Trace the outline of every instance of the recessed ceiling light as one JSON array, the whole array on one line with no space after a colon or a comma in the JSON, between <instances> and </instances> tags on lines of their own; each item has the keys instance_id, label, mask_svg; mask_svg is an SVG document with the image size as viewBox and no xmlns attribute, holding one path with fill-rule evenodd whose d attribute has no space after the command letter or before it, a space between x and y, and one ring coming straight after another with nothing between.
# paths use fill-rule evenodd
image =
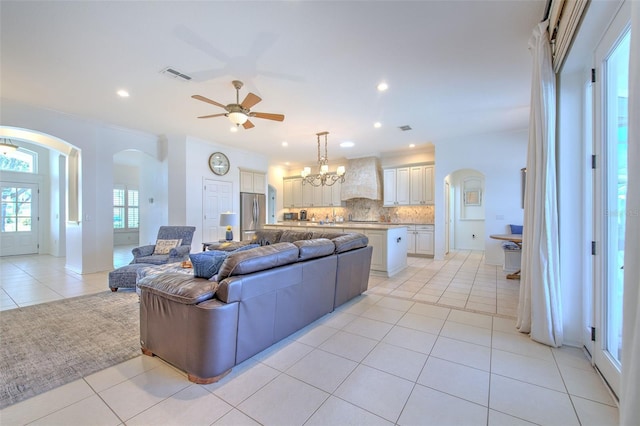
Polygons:
<instances>
[{"instance_id":1,"label":"recessed ceiling light","mask_svg":"<svg viewBox=\"0 0 640 426\"><path fill-rule=\"evenodd\" d=\"M238 127L236 126L231 126L230 128L230 132L234 133L237 132L238 132Z\"/></svg>"},{"instance_id":2,"label":"recessed ceiling light","mask_svg":"<svg viewBox=\"0 0 640 426\"><path fill-rule=\"evenodd\" d=\"M288 142L284 141L283 141L281 145L284 147L287 147L288 146Z\"/></svg>"},{"instance_id":3,"label":"recessed ceiling light","mask_svg":"<svg viewBox=\"0 0 640 426\"><path fill-rule=\"evenodd\" d=\"M380 128L382 127L382 123L378 122L375 122L374 124L374 128Z\"/></svg>"},{"instance_id":4,"label":"recessed ceiling light","mask_svg":"<svg viewBox=\"0 0 640 426\"><path fill-rule=\"evenodd\" d=\"M415 147L415 143L414 145L413 143L409 145L410 148L414 148Z\"/></svg>"},{"instance_id":5,"label":"recessed ceiling light","mask_svg":"<svg viewBox=\"0 0 640 426\"><path fill-rule=\"evenodd\" d=\"M386 91L388 89L388 85L385 81L381 82L377 85L377 90L381 92Z\"/></svg>"},{"instance_id":6,"label":"recessed ceiling light","mask_svg":"<svg viewBox=\"0 0 640 426\"><path fill-rule=\"evenodd\" d=\"M340 147L343 148L349 148L354 146L355 144L354 142L350 141L346 141L341 143L340 142Z\"/></svg>"},{"instance_id":7,"label":"recessed ceiling light","mask_svg":"<svg viewBox=\"0 0 640 426\"><path fill-rule=\"evenodd\" d=\"M288 162L285 162L285 165L288 166L290 165L290 162L286 161Z\"/></svg>"},{"instance_id":8,"label":"recessed ceiling light","mask_svg":"<svg viewBox=\"0 0 640 426\"><path fill-rule=\"evenodd\" d=\"M117 91L117 95L121 97L125 98L130 96L128 91L122 89Z\"/></svg>"}]
</instances>

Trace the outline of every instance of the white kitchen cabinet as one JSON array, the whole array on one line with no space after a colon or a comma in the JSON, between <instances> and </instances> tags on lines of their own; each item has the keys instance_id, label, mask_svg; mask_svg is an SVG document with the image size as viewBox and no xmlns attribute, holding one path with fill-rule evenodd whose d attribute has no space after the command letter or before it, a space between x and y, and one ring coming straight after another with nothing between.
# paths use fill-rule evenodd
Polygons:
<instances>
[{"instance_id":1,"label":"white kitchen cabinet","mask_svg":"<svg viewBox=\"0 0 640 426\"><path fill-rule=\"evenodd\" d=\"M418 165L410 167L410 204L415 205L424 205L433 204L433 177L434 167L431 165Z\"/></svg>"},{"instance_id":2,"label":"white kitchen cabinet","mask_svg":"<svg viewBox=\"0 0 640 426\"><path fill-rule=\"evenodd\" d=\"M328 207L337 207L342 205L341 196L341 184L337 183L332 186L325 186L321 187L322 199L322 205Z\"/></svg>"},{"instance_id":3,"label":"white kitchen cabinet","mask_svg":"<svg viewBox=\"0 0 640 426\"><path fill-rule=\"evenodd\" d=\"M301 207L313 207L314 205L314 190L315 188L311 185L307 183L302 183L301 192L302 190L302 200Z\"/></svg>"},{"instance_id":4,"label":"white kitchen cabinet","mask_svg":"<svg viewBox=\"0 0 640 426\"><path fill-rule=\"evenodd\" d=\"M402 168L384 169L383 172L383 188L384 192L383 197L383 204L387 206L410 205L410 167L400 167Z\"/></svg>"},{"instance_id":5,"label":"white kitchen cabinet","mask_svg":"<svg viewBox=\"0 0 640 426\"><path fill-rule=\"evenodd\" d=\"M434 256L434 225L409 225L407 231L407 254Z\"/></svg>"},{"instance_id":6,"label":"white kitchen cabinet","mask_svg":"<svg viewBox=\"0 0 640 426\"><path fill-rule=\"evenodd\" d=\"M266 175L265 173L249 171L250 170L240 170L240 192L245 192L265 194L266 186Z\"/></svg>"},{"instance_id":7,"label":"white kitchen cabinet","mask_svg":"<svg viewBox=\"0 0 640 426\"><path fill-rule=\"evenodd\" d=\"M373 247L371 262L371 269L373 270L386 271L386 232L379 230L367 230L365 231L359 231L364 233L368 237L369 241L369 245Z\"/></svg>"},{"instance_id":8,"label":"white kitchen cabinet","mask_svg":"<svg viewBox=\"0 0 640 426\"><path fill-rule=\"evenodd\" d=\"M302 178L289 178L283 180L283 207L286 208L302 207L303 204L302 199Z\"/></svg>"}]
</instances>

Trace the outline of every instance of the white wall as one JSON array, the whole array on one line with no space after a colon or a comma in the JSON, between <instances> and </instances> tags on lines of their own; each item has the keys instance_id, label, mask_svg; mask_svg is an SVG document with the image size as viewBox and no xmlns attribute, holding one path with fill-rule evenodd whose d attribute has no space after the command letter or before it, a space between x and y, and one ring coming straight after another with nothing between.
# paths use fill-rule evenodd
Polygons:
<instances>
[{"instance_id":1,"label":"white wall","mask_svg":"<svg viewBox=\"0 0 640 426\"><path fill-rule=\"evenodd\" d=\"M172 137L168 139L170 156L169 181L171 182L169 194L170 215L179 216L184 215L185 220L182 224L196 226L192 244L192 251L201 251L203 239L203 186L205 178L231 182L233 186L233 212L239 212L239 201L240 175L239 168L249 169L268 173L268 162L266 157L218 143L188 136L183 138ZM223 152L229 158L230 164L229 172L224 176L214 175L208 167L208 156L217 151ZM184 161L181 165L171 157L174 153L176 157L184 155ZM175 181L179 182L183 185L180 189Z\"/></svg>"},{"instance_id":2,"label":"white wall","mask_svg":"<svg viewBox=\"0 0 640 426\"><path fill-rule=\"evenodd\" d=\"M489 234L502 234L506 232L506 224L521 224L523 220L523 211L521 207L520 169L526 165L527 129L507 133L479 135L469 138L436 142L435 164L435 259L443 259L445 247L444 235L444 209L437 206L445 206L444 182L446 176L460 169L475 169L485 176L485 190L483 194L483 201L485 208L484 250L487 264L502 265L503 257L500 241L490 239Z\"/></svg>"},{"instance_id":3,"label":"white wall","mask_svg":"<svg viewBox=\"0 0 640 426\"><path fill-rule=\"evenodd\" d=\"M79 273L86 273L111 270L113 266L112 260L113 240L112 211L113 153L127 149L138 149L155 158L158 153L156 136L132 130L113 127L100 122L82 119L66 114L21 104L10 100L2 99L2 109L0 113L0 121L2 125L37 131L60 139L78 148L81 152L81 171L80 208L82 220L77 224L67 224L66 259L67 267Z\"/></svg>"}]
</instances>

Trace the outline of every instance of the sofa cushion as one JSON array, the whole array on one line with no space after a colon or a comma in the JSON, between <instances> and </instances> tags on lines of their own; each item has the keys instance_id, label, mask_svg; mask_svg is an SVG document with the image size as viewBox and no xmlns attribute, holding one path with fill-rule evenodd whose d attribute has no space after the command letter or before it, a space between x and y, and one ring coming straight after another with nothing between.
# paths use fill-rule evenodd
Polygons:
<instances>
[{"instance_id":1,"label":"sofa cushion","mask_svg":"<svg viewBox=\"0 0 640 426\"><path fill-rule=\"evenodd\" d=\"M224 261L217 275L214 279L221 281L229 276L238 275L242 275L264 270L291 263L295 263L298 259L299 250L293 243L276 243L249 250L233 253Z\"/></svg>"},{"instance_id":2,"label":"sofa cushion","mask_svg":"<svg viewBox=\"0 0 640 426\"><path fill-rule=\"evenodd\" d=\"M323 230L321 231L314 231L312 234L312 238L315 239L319 238L323 238L331 240L335 238L340 236L345 235L345 233L335 232L328 232Z\"/></svg>"},{"instance_id":3,"label":"sofa cushion","mask_svg":"<svg viewBox=\"0 0 640 426\"><path fill-rule=\"evenodd\" d=\"M169 273L148 276L138 281L137 286L143 291L149 292L183 304L193 305L212 298L215 294L218 287L218 282L207 280L180 273Z\"/></svg>"},{"instance_id":4,"label":"sofa cushion","mask_svg":"<svg viewBox=\"0 0 640 426\"><path fill-rule=\"evenodd\" d=\"M323 238L318 239L300 240L292 243L297 246L299 250L299 260L303 261L315 258L331 255L335 250L335 245L331 240Z\"/></svg>"},{"instance_id":5,"label":"sofa cushion","mask_svg":"<svg viewBox=\"0 0 640 426\"><path fill-rule=\"evenodd\" d=\"M292 243L296 241L310 239L313 232L303 231L284 230L280 237L279 242L290 242Z\"/></svg>"},{"instance_id":6,"label":"sofa cushion","mask_svg":"<svg viewBox=\"0 0 640 426\"><path fill-rule=\"evenodd\" d=\"M335 245L335 252L340 253L368 246L368 237L362 234L358 233L348 233L340 236L332 239L332 240Z\"/></svg>"},{"instance_id":7,"label":"sofa cushion","mask_svg":"<svg viewBox=\"0 0 640 426\"><path fill-rule=\"evenodd\" d=\"M264 246L273 244L278 243L283 230L275 230L265 229L256 231L253 237L251 242Z\"/></svg>"},{"instance_id":8,"label":"sofa cushion","mask_svg":"<svg viewBox=\"0 0 640 426\"><path fill-rule=\"evenodd\" d=\"M169 254L172 249L177 247L181 245L182 239L158 239L156 242L153 254L156 255L162 255Z\"/></svg>"}]
</instances>

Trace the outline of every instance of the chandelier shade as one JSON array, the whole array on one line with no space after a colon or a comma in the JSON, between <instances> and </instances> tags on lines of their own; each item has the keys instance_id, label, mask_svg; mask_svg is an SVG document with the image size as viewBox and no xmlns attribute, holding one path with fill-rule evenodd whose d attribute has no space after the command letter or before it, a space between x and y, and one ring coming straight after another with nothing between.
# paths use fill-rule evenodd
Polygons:
<instances>
[{"instance_id":1,"label":"chandelier shade","mask_svg":"<svg viewBox=\"0 0 640 426\"><path fill-rule=\"evenodd\" d=\"M13 144L11 140L7 138L1 138L0 141L0 153L4 155L6 155L10 153L14 152L19 148L14 144Z\"/></svg>"},{"instance_id":2,"label":"chandelier shade","mask_svg":"<svg viewBox=\"0 0 640 426\"><path fill-rule=\"evenodd\" d=\"M318 160L317 160L319 173L313 174L312 175L310 167L304 167L301 173L303 184L309 184L313 186L333 186L336 182L343 183L345 180L345 174L346 170L344 166L339 166L334 174L329 173L328 157L327 150L327 138L328 132L325 132L316 133L317 137ZM324 135L324 156L321 155L320 137Z\"/></svg>"}]
</instances>

